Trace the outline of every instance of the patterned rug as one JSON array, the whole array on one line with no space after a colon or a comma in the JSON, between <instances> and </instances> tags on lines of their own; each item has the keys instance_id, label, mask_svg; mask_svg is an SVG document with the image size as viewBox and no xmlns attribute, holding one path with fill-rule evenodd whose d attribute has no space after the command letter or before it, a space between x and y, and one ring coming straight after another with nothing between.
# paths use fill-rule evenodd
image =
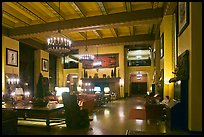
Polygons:
<instances>
[{"instance_id":1,"label":"patterned rug","mask_svg":"<svg viewBox=\"0 0 204 137\"><path fill-rule=\"evenodd\" d=\"M126 135L166 135L166 133L157 132L149 131L144 131L130 130L126 130Z\"/></svg>"},{"instance_id":2,"label":"patterned rug","mask_svg":"<svg viewBox=\"0 0 204 137\"><path fill-rule=\"evenodd\" d=\"M145 120L146 118L146 113L145 109L131 109L129 113L129 117L127 118L132 119L136 119Z\"/></svg>"}]
</instances>

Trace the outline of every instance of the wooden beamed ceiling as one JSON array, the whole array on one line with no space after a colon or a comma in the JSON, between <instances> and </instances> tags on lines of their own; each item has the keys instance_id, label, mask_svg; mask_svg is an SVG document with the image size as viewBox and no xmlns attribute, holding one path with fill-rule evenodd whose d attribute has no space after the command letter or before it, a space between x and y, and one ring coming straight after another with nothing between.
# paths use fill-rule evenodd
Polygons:
<instances>
[{"instance_id":1,"label":"wooden beamed ceiling","mask_svg":"<svg viewBox=\"0 0 204 137\"><path fill-rule=\"evenodd\" d=\"M56 34L59 27L59 14L60 16L60 27L62 34L72 41L72 48L79 48L85 45L90 46L129 45L145 46L147 45L152 46L154 41L158 36L160 24L164 15L172 14L176 7L176 2L60 2L60 15L59 12L59 2L2 2L2 22L3 34L32 46L36 48L45 49L46 47L47 38ZM85 34L85 33L87 33L87 38Z\"/></svg>"}]
</instances>

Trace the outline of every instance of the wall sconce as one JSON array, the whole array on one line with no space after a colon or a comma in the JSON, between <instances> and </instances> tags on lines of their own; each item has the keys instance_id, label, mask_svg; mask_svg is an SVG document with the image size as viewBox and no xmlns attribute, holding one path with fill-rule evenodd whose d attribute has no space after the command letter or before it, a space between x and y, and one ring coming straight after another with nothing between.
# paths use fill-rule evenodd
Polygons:
<instances>
[{"instance_id":1,"label":"wall sconce","mask_svg":"<svg viewBox=\"0 0 204 137\"><path fill-rule=\"evenodd\" d=\"M8 84L19 84L20 80L19 78L8 78L7 80Z\"/></svg>"},{"instance_id":2,"label":"wall sconce","mask_svg":"<svg viewBox=\"0 0 204 137\"><path fill-rule=\"evenodd\" d=\"M79 80L78 82L79 86L82 86L82 80Z\"/></svg>"},{"instance_id":3,"label":"wall sconce","mask_svg":"<svg viewBox=\"0 0 204 137\"><path fill-rule=\"evenodd\" d=\"M28 92L27 90L24 94L25 97L29 98L30 94L29 90Z\"/></svg>"},{"instance_id":4,"label":"wall sconce","mask_svg":"<svg viewBox=\"0 0 204 137\"><path fill-rule=\"evenodd\" d=\"M119 82L120 87L123 87L124 82L121 78Z\"/></svg>"},{"instance_id":5,"label":"wall sconce","mask_svg":"<svg viewBox=\"0 0 204 137\"><path fill-rule=\"evenodd\" d=\"M79 92L83 91L82 90L82 89L79 85L77 88L78 93Z\"/></svg>"}]
</instances>

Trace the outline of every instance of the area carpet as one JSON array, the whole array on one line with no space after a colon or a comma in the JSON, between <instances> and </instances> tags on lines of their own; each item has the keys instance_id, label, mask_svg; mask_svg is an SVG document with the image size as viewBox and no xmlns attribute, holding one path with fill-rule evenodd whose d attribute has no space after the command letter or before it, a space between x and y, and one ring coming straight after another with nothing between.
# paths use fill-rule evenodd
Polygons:
<instances>
[{"instance_id":1,"label":"area carpet","mask_svg":"<svg viewBox=\"0 0 204 137\"><path fill-rule=\"evenodd\" d=\"M129 113L129 119L136 119L145 120L146 118L146 113L145 109L131 109Z\"/></svg>"},{"instance_id":2,"label":"area carpet","mask_svg":"<svg viewBox=\"0 0 204 137\"><path fill-rule=\"evenodd\" d=\"M157 132L149 131L144 131L130 130L126 130L126 135L166 135L166 133Z\"/></svg>"}]
</instances>

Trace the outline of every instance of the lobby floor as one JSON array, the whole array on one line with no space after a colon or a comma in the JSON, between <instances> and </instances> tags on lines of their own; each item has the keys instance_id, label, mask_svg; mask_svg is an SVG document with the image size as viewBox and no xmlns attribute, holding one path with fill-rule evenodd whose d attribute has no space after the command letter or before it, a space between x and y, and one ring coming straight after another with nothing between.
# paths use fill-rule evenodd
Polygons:
<instances>
[{"instance_id":1,"label":"lobby floor","mask_svg":"<svg viewBox=\"0 0 204 137\"><path fill-rule=\"evenodd\" d=\"M101 107L95 108L93 113L94 114L89 117L93 117L93 121L90 122L90 126L89 128L73 130L73 129L66 128L66 124L55 125L48 128L45 127L45 122L32 122L20 120L18 122L19 126L18 127L18 135L124 135L139 134L137 135L146 134L159 134L157 135L163 134L184 135L188 135L188 133L187 132L179 131L173 131L169 130L164 121L154 121L135 119L130 119L128 118L130 110L133 108L142 109L144 108L145 100L143 97L139 96L134 96L136 97L131 97L124 99L112 101Z\"/></svg>"}]
</instances>

